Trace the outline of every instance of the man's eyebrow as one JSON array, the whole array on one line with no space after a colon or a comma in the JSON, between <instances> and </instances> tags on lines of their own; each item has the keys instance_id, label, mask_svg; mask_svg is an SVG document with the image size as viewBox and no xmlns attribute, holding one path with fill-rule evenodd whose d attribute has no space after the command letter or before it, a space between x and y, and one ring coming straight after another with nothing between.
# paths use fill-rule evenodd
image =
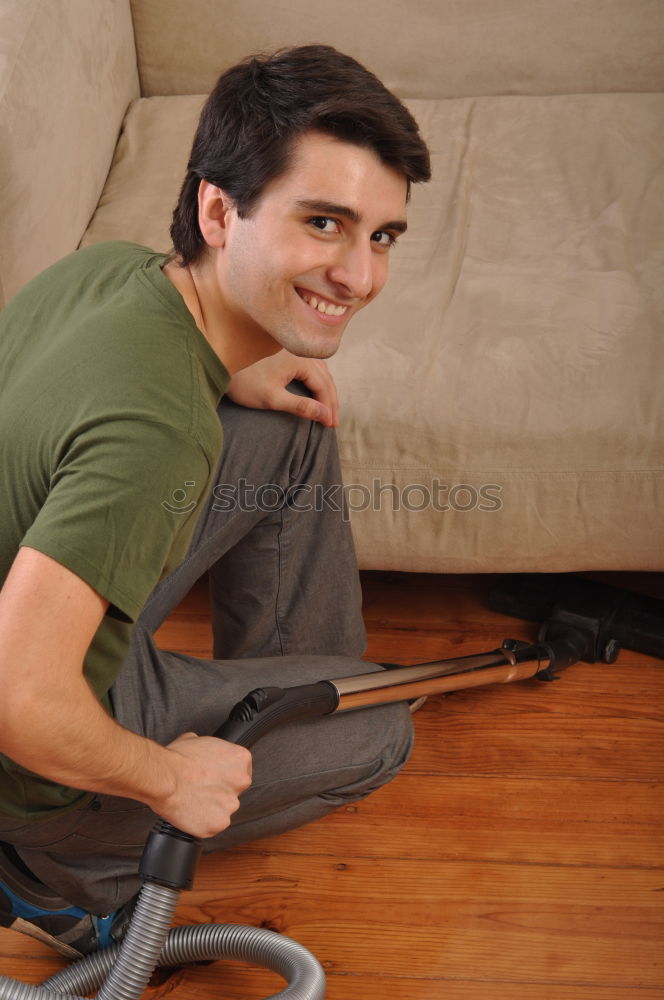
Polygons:
<instances>
[{"instance_id":1,"label":"man's eyebrow","mask_svg":"<svg viewBox=\"0 0 664 1000\"><path fill-rule=\"evenodd\" d=\"M322 200L313 200L303 199L296 202L296 209L302 211L309 212L320 215L345 217L357 225L361 220L360 214L350 207ZM377 227L376 231L393 231L399 233L406 232L407 224L404 219L385 222Z\"/></svg>"}]
</instances>

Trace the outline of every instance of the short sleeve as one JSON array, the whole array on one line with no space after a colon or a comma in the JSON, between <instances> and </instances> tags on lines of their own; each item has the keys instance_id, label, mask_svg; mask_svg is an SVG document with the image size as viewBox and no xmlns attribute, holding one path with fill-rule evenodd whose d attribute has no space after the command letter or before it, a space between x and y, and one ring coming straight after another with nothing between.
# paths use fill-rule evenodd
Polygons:
<instances>
[{"instance_id":1,"label":"short sleeve","mask_svg":"<svg viewBox=\"0 0 664 1000\"><path fill-rule=\"evenodd\" d=\"M201 498L207 493L211 472L210 462L196 440L168 424L134 419L122 419L102 422L79 433L65 448L52 473L47 499L20 544L42 551L83 578L128 620L134 622L158 580L184 559L197 518Z\"/></svg>"}]
</instances>

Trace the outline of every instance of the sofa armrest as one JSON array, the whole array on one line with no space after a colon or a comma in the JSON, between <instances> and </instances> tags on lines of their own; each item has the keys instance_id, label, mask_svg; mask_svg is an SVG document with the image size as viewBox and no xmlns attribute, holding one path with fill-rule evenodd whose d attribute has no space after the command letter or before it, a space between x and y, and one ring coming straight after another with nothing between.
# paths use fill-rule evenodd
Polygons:
<instances>
[{"instance_id":1,"label":"sofa armrest","mask_svg":"<svg viewBox=\"0 0 664 1000\"><path fill-rule=\"evenodd\" d=\"M0 10L0 185L3 195L3 210L0 216L0 307L29 279L78 245L96 206L110 166L124 114L131 100L138 96L138 78L129 0L3 0Z\"/></svg>"}]
</instances>

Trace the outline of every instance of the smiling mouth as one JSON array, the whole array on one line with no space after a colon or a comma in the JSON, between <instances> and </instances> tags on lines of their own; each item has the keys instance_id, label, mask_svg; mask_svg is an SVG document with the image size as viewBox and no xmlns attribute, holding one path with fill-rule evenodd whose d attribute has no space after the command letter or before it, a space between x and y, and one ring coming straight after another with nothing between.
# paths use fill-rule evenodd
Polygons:
<instances>
[{"instance_id":1,"label":"smiling mouth","mask_svg":"<svg viewBox=\"0 0 664 1000\"><path fill-rule=\"evenodd\" d=\"M323 299L298 288L297 293L310 307L322 315L337 317L343 316L348 310L349 306L339 305L327 300Z\"/></svg>"}]
</instances>

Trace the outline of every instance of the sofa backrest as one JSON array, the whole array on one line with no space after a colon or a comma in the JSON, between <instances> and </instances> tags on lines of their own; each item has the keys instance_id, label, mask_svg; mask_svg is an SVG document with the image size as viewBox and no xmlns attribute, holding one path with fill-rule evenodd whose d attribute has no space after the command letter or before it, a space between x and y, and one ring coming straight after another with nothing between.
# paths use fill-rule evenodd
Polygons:
<instances>
[{"instance_id":1,"label":"sofa backrest","mask_svg":"<svg viewBox=\"0 0 664 1000\"><path fill-rule=\"evenodd\" d=\"M664 61L661 57L664 34L664 3L660 0L406 0L291 0L277 5L270 0L131 0L142 96L207 93L222 70L254 51L313 42L332 44L363 62L402 97L433 98L604 92L664 91Z\"/></svg>"},{"instance_id":2,"label":"sofa backrest","mask_svg":"<svg viewBox=\"0 0 664 1000\"><path fill-rule=\"evenodd\" d=\"M129 0L0 0L0 191L3 195L0 216L0 306L32 276L77 246L95 208L104 184L127 106L139 93Z\"/></svg>"}]
</instances>

